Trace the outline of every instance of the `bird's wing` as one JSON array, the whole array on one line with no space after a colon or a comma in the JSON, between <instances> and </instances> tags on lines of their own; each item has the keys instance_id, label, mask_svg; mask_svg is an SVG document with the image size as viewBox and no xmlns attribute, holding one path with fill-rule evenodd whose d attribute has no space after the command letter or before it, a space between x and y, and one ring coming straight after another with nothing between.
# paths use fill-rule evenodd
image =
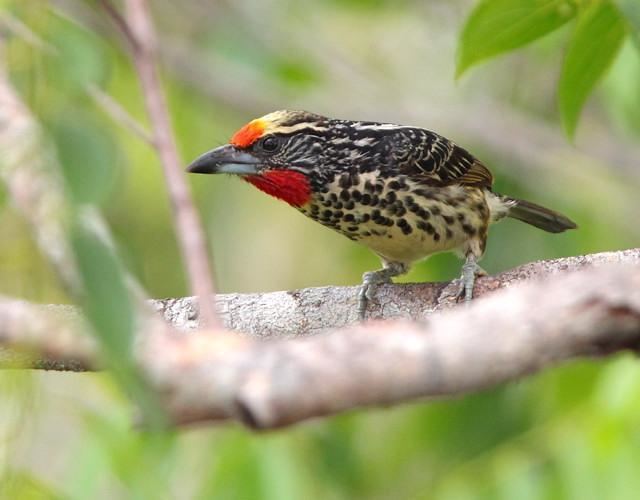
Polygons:
<instances>
[{"instance_id":1,"label":"bird's wing","mask_svg":"<svg viewBox=\"0 0 640 500\"><path fill-rule=\"evenodd\" d=\"M451 141L433 132L422 129L407 128L397 132L392 136L394 161L401 172L426 185L443 186L454 184L483 187L490 187L494 181L491 173L481 162L468 152Z\"/></svg>"}]
</instances>

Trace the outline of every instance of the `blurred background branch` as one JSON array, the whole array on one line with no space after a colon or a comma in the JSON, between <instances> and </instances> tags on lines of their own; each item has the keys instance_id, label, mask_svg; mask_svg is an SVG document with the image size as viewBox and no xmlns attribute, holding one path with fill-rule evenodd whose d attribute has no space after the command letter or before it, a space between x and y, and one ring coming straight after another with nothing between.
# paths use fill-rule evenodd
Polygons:
<instances>
[{"instance_id":1,"label":"blurred background branch","mask_svg":"<svg viewBox=\"0 0 640 500\"><path fill-rule=\"evenodd\" d=\"M141 124L136 120L116 101L110 96L94 85L90 84L87 87L87 92L102 108L114 121L118 122L138 136L138 137L152 146L154 145L154 140L150 132Z\"/></svg>"},{"instance_id":2,"label":"blurred background branch","mask_svg":"<svg viewBox=\"0 0 640 500\"><path fill-rule=\"evenodd\" d=\"M51 149L44 141L40 128L36 122L32 120L28 111L13 89L8 79L6 65L4 59L4 41L0 38L0 150L3 156L0 166L0 176L7 187L11 198L16 207L28 221L41 249L54 264L65 286L77 293L79 285L74 262L64 233L68 207L63 193L62 180L57 172L47 167L47 159L51 159L55 153Z\"/></svg>"}]
</instances>

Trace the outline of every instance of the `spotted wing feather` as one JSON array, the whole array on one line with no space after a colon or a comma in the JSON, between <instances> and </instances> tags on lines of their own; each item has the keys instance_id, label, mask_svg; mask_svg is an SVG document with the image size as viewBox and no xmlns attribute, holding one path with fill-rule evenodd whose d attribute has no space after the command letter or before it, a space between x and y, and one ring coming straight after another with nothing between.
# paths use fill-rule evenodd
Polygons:
<instances>
[{"instance_id":1,"label":"spotted wing feather","mask_svg":"<svg viewBox=\"0 0 640 500\"><path fill-rule=\"evenodd\" d=\"M451 141L433 132L422 129L407 128L397 132L393 138L396 164L401 172L411 176L419 182L427 185L444 186L455 184L483 187L491 187L493 180L492 174L481 162L468 152Z\"/></svg>"}]
</instances>

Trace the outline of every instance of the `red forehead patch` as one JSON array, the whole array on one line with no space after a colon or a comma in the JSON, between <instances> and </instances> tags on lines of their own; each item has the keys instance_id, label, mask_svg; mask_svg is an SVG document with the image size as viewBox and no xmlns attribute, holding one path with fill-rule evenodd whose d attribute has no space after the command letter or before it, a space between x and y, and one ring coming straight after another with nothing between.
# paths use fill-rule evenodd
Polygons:
<instances>
[{"instance_id":1,"label":"red forehead patch","mask_svg":"<svg viewBox=\"0 0 640 500\"><path fill-rule=\"evenodd\" d=\"M237 131L230 140L230 144L242 148L250 146L259 138L263 135L265 128L264 122L258 119L250 122Z\"/></svg>"}]
</instances>

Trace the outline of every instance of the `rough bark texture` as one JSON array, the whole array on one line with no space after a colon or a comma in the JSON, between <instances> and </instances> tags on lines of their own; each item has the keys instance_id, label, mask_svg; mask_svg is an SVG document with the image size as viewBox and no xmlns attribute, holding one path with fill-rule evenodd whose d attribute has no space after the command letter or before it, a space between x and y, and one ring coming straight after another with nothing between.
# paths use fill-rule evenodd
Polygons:
<instances>
[{"instance_id":1,"label":"rough bark texture","mask_svg":"<svg viewBox=\"0 0 640 500\"><path fill-rule=\"evenodd\" d=\"M640 249L532 263L494 277L483 278L476 289L479 297L470 306L429 314L454 304L445 284L400 285L384 287L373 315L387 319L344 327L355 319L355 288L324 288L264 294L222 296L218 303L229 326L246 332L217 331L215 336L206 331L184 332L196 327L197 317L192 298L157 301L157 306L177 329L168 329L151 320L138 334L135 357L150 382L156 387L173 422L180 424L233 418L257 429L273 428L358 407L389 405L424 397L455 395L482 389L519 378L572 357L604 355L640 347ZM0 301L0 361L57 369L92 369L99 366L96 348L77 315L70 308L38 306L17 301ZM417 321L407 321L407 316L415 312ZM511 286L533 278L530 283Z\"/></svg>"},{"instance_id":2,"label":"rough bark texture","mask_svg":"<svg viewBox=\"0 0 640 500\"><path fill-rule=\"evenodd\" d=\"M217 296L217 306L226 328L262 338L279 337L292 337L317 333L357 323L357 299L358 287L323 287L255 294L222 294ZM455 297L456 284L451 282L433 283L382 285L377 289L375 301L369 305L367 317L373 319L384 319L401 318L419 320L425 319L434 312L448 309L456 305ZM529 263L493 276L478 278L473 296L479 298L501 288L507 288L532 279L609 263L640 264L640 248L614 252L608 252ZM169 323L181 330L192 330L198 327L197 304L193 297L158 300L153 302Z\"/></svg>"},{"instance_id":3,"label":"rough bark texture","mask_svg":"<svg viewBox=\"0 0 640 500\"><path fill-rule=\"evenodd\" d=\"M640 268L614 265L551 278L498 292L471 305L432 316L427 322L417 323L405 320L377 321L300 339L283 339L266 342L230 335L217 338L194 335L177 338L155 338L154 347L147 350L148 359L142 363L153 367L152 378L160 386L172 418L180 423L214 419L238 419L255 428L272 428L357 407L387 405L422 397L453 395L479 390L522 377L569 358L610 354L619 350L640 348ZM166 356L161 364L153 363L153 357Z\"/></svg>"}]
</instances>

